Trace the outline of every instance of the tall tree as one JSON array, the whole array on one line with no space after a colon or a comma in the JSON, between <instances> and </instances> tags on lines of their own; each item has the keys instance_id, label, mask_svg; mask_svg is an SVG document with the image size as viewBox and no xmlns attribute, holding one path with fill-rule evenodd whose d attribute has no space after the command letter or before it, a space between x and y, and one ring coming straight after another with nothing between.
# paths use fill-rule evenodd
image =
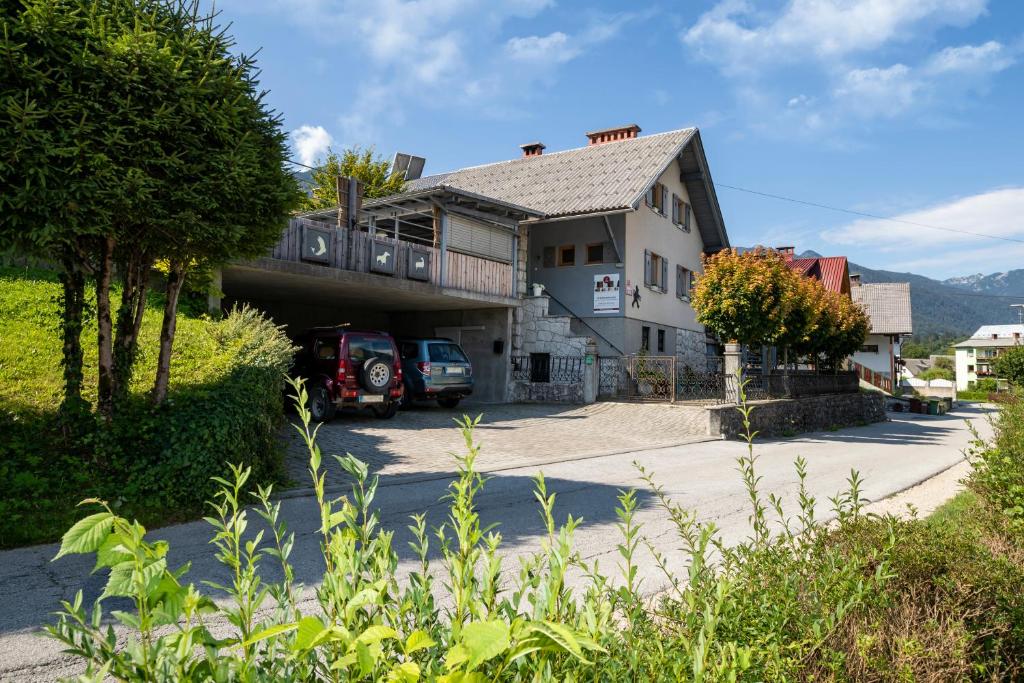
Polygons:
<instances>
[{"instance_id":1,"label":"tall tree","mask_svg":"<svg viewBox=\"0 0 1024 683\"><path fill-rule=\"evenodd\" d=\"M47 258L62 265L65 404L80 403L82 375L80 335L86 278L92 278L96 298L99 411L109 416L116 396L127 391L151 264L161 258L173 263L168 289L164 339L154 395L159 400L165 395L178 292L191 264L215 263L260 252L271 246L300 197L294 181L284 169L286 142L278 117L266 107L257 86L254 61L231 55L232 41L210 16L202 16L197 0L5 0L0 40L0 245ZM122 279L122 295L115 322L109 295L114 278Z\"/></svg>"},{"instance_id":2,"label":"tall tree","mask_svg":"<svg viewBox=\"0 0 1024 683\"><path fill-rule=\"evenodd\" d=\"M403 174L393 173L389 162L375 154L373 148L365 149L357 148L343 150L340 155L329 149L326 161L311 171L311 185L308 196L303 201L302 209L310 211L336 207L338 202L337 185L338 176L355 178L363 184L364 195L369 198L383 197L401 192L404 188L405 180Z\"/></svg>"}]
</instances>

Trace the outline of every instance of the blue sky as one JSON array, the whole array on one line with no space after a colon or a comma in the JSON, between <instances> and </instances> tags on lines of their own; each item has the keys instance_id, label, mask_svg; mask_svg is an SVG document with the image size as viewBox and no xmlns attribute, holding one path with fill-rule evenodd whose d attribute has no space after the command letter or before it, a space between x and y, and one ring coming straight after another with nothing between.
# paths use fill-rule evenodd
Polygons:
<instances>
[{"instance_id":1,"label":"blue sky","mask_svg":"<svg viewBox=\"0 0 1024 683\"><path fill-rule=\"evenodd\" d=\"M245 53L260 49L263 84L292 134L297 159L316 160L328 147L371 146L387 158L399 150L427 157L427 174L515 157L520 143L541 139L551 151L583 145L585 131L635 121L647 134L695 125L700 127L715 182L921 223L1024 240L1024 4L1015 0L792 0L788 2L613 3L560 0L221 0L217 5ZM1024 267L1024 244L859 218L719 187L718 194L733 245L788 244L829 254L843 254L867 266L943 277Z\"/></svg>"}]
</instances>

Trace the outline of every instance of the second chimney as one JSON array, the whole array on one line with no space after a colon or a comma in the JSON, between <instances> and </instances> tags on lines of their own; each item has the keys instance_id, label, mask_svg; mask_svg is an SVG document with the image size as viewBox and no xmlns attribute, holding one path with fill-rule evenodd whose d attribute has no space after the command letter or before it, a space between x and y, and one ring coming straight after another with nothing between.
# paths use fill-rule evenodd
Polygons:
<instances>
[{"instance_id":1,"label":"second chimney","mask_svg":"<svg viewBox=\"0 0 1024 683\"><path fill-rule=\"evenodd\" d=\"M533 157L542 155L543 151L546 147L543 143L537 141L520 145L523 157Z\"/></svg>"},{"instance_id":2,"label":"second chimney","mask_svg":"<svg viewBox=\"0 0 1024 683\"><path fill-rule=\"evenodd\" d=\"M586 133L590 145L596 145L628 139L636 138L641 130L639 126L635 124L631 124L624 126L614 127Z\"/></svg>"}]
</instances>

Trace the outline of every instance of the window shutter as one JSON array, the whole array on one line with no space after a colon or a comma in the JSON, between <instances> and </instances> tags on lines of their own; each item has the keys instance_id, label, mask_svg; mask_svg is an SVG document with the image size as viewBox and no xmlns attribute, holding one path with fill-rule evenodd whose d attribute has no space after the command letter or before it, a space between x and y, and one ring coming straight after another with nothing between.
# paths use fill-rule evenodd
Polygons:
<instances>
[{"instance_id":1,"label":"window shutter","mask_svg":"<svg viewBox=\"0 0 1024 683\"><path fill-rule=\"evenodd\" d=\"M668 292L667 282L668 264L667 259L663 258L661 260L661 292Z\"/></svg>"},{"instance_id":2,"label":"window shutter","mask_svg":"<svg viewBox=\"0 0 1024 683\"><path fill-rule=\"evenodd\" d=\"M645 260L644 273L644 284L648 285L652 284L653 277L651 252L649 250L645 250L644 255Z\"/></svg>"},{"instance_id":3,"label":"window shutter","mask_svg":"<svg viewBox=\"0 0 1024 683\"><path fill-rule=\"evenodd\" d=\"M543 268L551 268L555 267L556 259L556 248L553 246L546 246L543 250Z\"/></svg>"}]
</instances>

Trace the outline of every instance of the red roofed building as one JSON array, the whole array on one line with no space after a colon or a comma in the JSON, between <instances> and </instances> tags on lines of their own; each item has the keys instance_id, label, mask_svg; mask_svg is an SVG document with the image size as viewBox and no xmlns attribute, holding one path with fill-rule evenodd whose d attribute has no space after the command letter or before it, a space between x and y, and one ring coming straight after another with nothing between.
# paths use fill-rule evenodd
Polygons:
<instances>
[{"instance_id":1,"label":"red roofed building","mask_svg":"<svg viewBox=\"0 0 1024 683\"><path fill-rule=\"evenodd\" d=\"M795 247L789 246L775 248L784 258L788 266L794 271L820 281L829 290L850 296L851 291L848 262L846 256L820 256L805 258L795 258Z\"/></svg>"}]
</instances>

